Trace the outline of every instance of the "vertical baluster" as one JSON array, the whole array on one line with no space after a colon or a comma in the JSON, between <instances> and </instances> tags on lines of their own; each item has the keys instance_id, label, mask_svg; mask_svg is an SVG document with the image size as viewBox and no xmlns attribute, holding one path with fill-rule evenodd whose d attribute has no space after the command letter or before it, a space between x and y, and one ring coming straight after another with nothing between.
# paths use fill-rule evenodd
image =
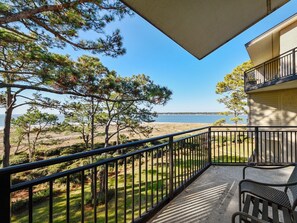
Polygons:
<instances>
[{"instance_id":1,"label":"vertical baluster","mask_svg":"<svg viewBox=\"0 0 297 223\"><path fill-rule=\"evenodd\" d=\"M153 150L151 150L151 207L153 207L154 206L153 201L154 200L153 195L154 195L153 192L153 183L154 185L153 176Z\"/></svg>"},{"instance_id":2,"label":"vertical baluster","mask_svg":"<svg viewBox=\"0 0 297 223\"><path fill-rule=\"evenodd\" d=\"M189 155L188 148L189 150L188 145L188 139L185 139L186 144L185 147L185 151L186 165L186 179L185 181L186 183L189 178L189 168L188 170L189 164Z\"/></svg>"},{"instance_id":3,"label":"vertical baluster","mask_svg":"<svg viewBox=\"0 0 297 223\"><path fill-rule=\"evenodd\" d=\"M145 210L147 213L148 209L148 153L146 150L145 155Z\"/></svg>"},{"instance_id":4,"label":"vertical baluster","mask_svg":"<svg viewBox=\"0 0 297 223\"><path fill-rule=\"evenodd\" d=\"M53 221L53 181L51 181L53 180L49 181L49 223L52 223Z\"/></svg>"},{"instance_id":5,"label":"vertical baluster","mask_svg":"<svg viewBox=\"0 0 297 223\"><path fill-rule=\"evenodd\" d=\"M272 151L271 142L272 141L271 136L271 131L269 131L269 161L271 164L272 160L271 156L272 152L271 154Z\"/></svg>"},{"instance_id":6,"label":"vertical baluster","mask_svg":"<svg viewBox=\"0 0 297 223\"><path fill-rule=\"evenodd\" d=\"M166 197L168 197L168 182L169 178L168 171L168 156L169 154L168 147L166 144L165 151L165 156L166 162L165 160L166 166L165 165L166 170L165 170L166 172Z\"/></svg>"},{"instance_id":7,"label":"vertical baluster","mask_svg":"<svg viewBox=\"0 0 297 223\"><path fill-rule=\"evenodd\" d=\"M33 189L31 185L29 188L29 223L32 223L33 221Z\"/></svg>"},{"instance_id":8,"label":"vertical baluster","mask_svg":"<svg viewBox=\"0 0 297 223\"><path fill-rule=\"evenodd\" d=\"M280 155L281 157L280 148L280 133L278 130L277 134L278 138L277 142L278 140L278 163L280 163L281 159Z\"/></svg>"},{"instance_id":9,"label":"vertical baluster","mask_svg":"<svg viewBox=\"0 0 297 223\"><path fill-rule=\"evenodd\" d=\"M164 197L164 193L163 189L164 191L164 185L163 187L164 183L164 179L163 174L164 176L163 163L164 163L163 160L163 147L161 147L161 199L162 201ZM175 177L176 180L176 175ZM176 170L175 173L176 174Z\"/></svg>"},{"instance_id":10,"label":"vertical baluster","mask_svg":"<svg viewBox=\"0 0 297 223\"><path fill-rule=\"evenodd\" d=\"M224 143L224 131L221 132L221 136L222 150L222 161L224 164L225 158Z\"/></svg>"},{"instance_id":11,"label":"vertical baluster","mask_svg":"<svg viewBox=\"0 0 297 223\"><path fill-rule=\"evenodd\" d=\"M289 136L288 135L288 131L286 131L285 133L286 137L285 135L286 139L286 160L287 164L289 161L288 157L289 158L288 152L289 154L289 142L288 144L289 139L288 141Z\"/></svg>"},{"instance_id":12,"label":"vertical baluster","mask_svg":"<svg viewBox=\"0 0 297 223\"><path fill-rule=\"evenodd\" d=\"M139 184L139 198L138 200L139 204L138 202L139 206L139 219L141 216L141 207L142 209L141 201L142 203L141 194L142 196L141 191L142 182L141 178L142 174L141 169L141 163L142 165L141 158L141 154L139 154L139 171L138 169L139 176L139 180L138 178Z\"/></svg>"},{"instance_id":13,"label":"vertical baluster","mask_svg":"<svg viewBox=\"0 0 297 223\"><path fill-rule=\"evenodd\" d=\"M237 163L237 132L236 131L232 132L234 133L234 144L235 156L235 160L234 158L235 161L233 162Z\"/></svg>"},{"instance_id":14,"label":"vertical baluster","mask_svg":"<svg viewBox=\"0 0 297 223\"><path fill-rule=\"evenodd\" d=\"M275 131L273 131L273 162L275 163L276 152L276 148L274 147L276 147L275 136Z\"/></svg>"},{"instance_id":15,"label":"vertical baluster","mask_svg":"<svg viewBox=\"0 0 297 223\"><path fill-rule=\"evenodd\" d=\"M169 195L172 199L173 195L173 176L174 172L173 174L174 169L173 166L174 168L173 157L173 137L171 137L173 136L169 137L169 165L170 163L169 172Z\"/></svg>"},{"instance_id":16,"label":"vertical baluster","mask_svg":"<svg viewBox=\"0 0 297 223\"><path fill-rule=\"evenodd\" d=\"M119 176L118 167L118 160L116 160L115 163L115 222L117 223L118 221L118 174Z\"/></svg>"},{"instance_id":17,"label":"vertical baluster","mask_svg":"<svg viewBox=\"0 0 297 223\"><path fill-rule=\"evenodd\" d=\"M179 146L175 149L177 149L178 159L178 165L177 163L178 167L178 185L180 188L182 180L181 175L181 158L180 147L180 143L181 145L180 140L177 145Z\"/></svg>"},{"instance_id":18,"label":"vertical baluster","mask_svg":"<svg viewBox=\"0 0 297 223\"><path fill-rule=\"evenodd\" d=\"M233 163L233 153L232 148L233 142L232 139L233 141L232 137L233 139L232 135L234 135L232 133L234 132L230 131L230 155L231 163Z\"/></svg>"},{"instance_id":19,"label":"vertical baluster","mask_svg":"<svg viewBox=\"0 0 297 223\"><path fill-rule=\"evenodd\" d=\"M190 152L190 178L192 178L193 171L192 167L193 163L193 159L192 161L193 157L193 153L192 155L193 151L192 147L193 145L193 139L192 136L189 140L190 142L189 146Z\"/></svg>"},{"instance_id":20,"label":"vertical baluster","mask_svg":"<svg viewBox=\"0 0 297 223\"><path fill-rule=\"evenodd\" d=\"M104 175L105 179L105 223L108 223L108 164L109 163L105 164L105 171Z\"/></svg>"},{"instance_id":21,"label":"vertical baluster","mask_svg":"<svg viewBox=\"0 0 297 223\"><path fill-rule=\"evenodd\" d=\"M295 133L297 133L295 130L294 132L295 138L294 143L295 141L294 146L294 154L295 152L294 156L295 154L295 158L294 162L297 162L297 134Z\"/></svg>"},{"instance_id":22,"label":"vertical baluster","mask_svg":"<svg viewBox=\"0 0 297 223\"><path fill-rule=\"evenodd\" d=\"M84 171L85 170L81 171L81 222L83 223L84 221Z\"/></svg>"},{"instance_id":23,"label":"vertical baluster","mask_svg":"<svg viewBox=\"0 0 297 223\"><path fill-rule=\"evenodd\" d=\"M178 182L177 175L177 170L178 166L176 165L177 161L177 157L176 155L177 149L176 145L178 145L178 143L173 143L174 157L174 165L175 163L174 168L174 191L177 187L177 182L178 184L177 180Z\"/></svg>"},{"instance_id":24,"label":"vertical baluster","mask_svg":"<svg viewBox=\"0 0 297 223\"><path fill-rule=\"evenodd\" d=\"M127 219L126 215L127 217L127 159L125 156L124 161L124 223L126 223Z\"/></svg>"},{"instance_id":25,"label":"vertical baluster","mask_svg":"<svg viewBox=\"0 0 297 223\"><path fill-rule=\"evenodd\" d=\"M264 161L266 165L267 161L267 136L266 138L267 133L268 132L264 131Z\"/></svg>"},{"instance_id":26,"label":"vertical baluster","mask_svg":"<svg viewBox=\"0 0 297 223\"><path fill-rule=\"evenodd\" d=\"M285 148L285 147L284 143L285 145L284 137L284 132L283 131L281 132L282 138L282 163L284 163L285 159L285 152L284 154L285 150L284 152Z\"/></svg>"},{"instance_id":27,"label":"vertical baluster","mask_svg":"<svg viewBox=\"0 0 297 223\"><path fill-rule=\"evenodd\" d=\"M134 155L132 155L131 159L132 157L132 212L131 210L132 218L132 222L134 222L135 203L135 199L134 195L135 191L134 189L135 179L135 167L134 169L135 164L134 159Z\"/></svg>"},{"instance_id":28,"label":"vertical baluster","mask_svg":"<svg viewBox=\"0 0 297 223\"><path fill-rule=\"evenodd\" d=\"M290 132L290 145L291 151L290 158L290 162L293 162L293 142L292 133L292 129Z\"/></svg>"},{"instance_id":29,"label":"vertical baluster","mask_svg":"<svg viewBox=\"0 0 297 223\"><path fill-rule=\"evenodd\" d=\"M92 170L93 174L92 172L93 193L93 197L94 201L93 204L94 214L93 219L94 223L98 222L97 221L97 202L98 204L97 199L97 167L94 167ZM115 187L115 194L116 192L115 198L117 201L117 191ZM116 175L115 177L117 177L117 172Z\"/></svg>"},{"instance_id":30,"label":"vertical baluster","mask_svg":"<svg viewBox=\"0 0 297 223\"><path fill-rule=\"evenodd\" d=\"M159 149L157 149L156 152L156 204L158 204L159 200Z\"/></svg>"},{"instance_id":31,"label":"vertical baluster","mask_svg":"<svg viewBox=\"0 0 297 223\"><path fill-rule=\"evenodd\" d=\"M66 182L66 219L67 223L71 222L70 221L70 177L71 176L67 175Z\"/></svg>"}]
</instances>

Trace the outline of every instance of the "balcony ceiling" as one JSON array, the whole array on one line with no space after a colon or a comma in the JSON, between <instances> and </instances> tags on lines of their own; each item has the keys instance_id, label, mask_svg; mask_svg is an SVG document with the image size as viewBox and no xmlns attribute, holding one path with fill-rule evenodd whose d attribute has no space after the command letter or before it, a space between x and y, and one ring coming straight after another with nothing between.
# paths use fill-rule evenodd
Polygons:
<instances>
[{"instance_id":1,"label":"balcony ceiling","mask_svg":"<svg viewBox=\"0 0 297 223\"><path fill-rule=\"evenodd\" d=\"M206 0L188 0L184 1L180 0L121 0L127 5L161 31L190 53L199 59L201 59L248 28L290 0Z\"/></svg>"}]
</instances>

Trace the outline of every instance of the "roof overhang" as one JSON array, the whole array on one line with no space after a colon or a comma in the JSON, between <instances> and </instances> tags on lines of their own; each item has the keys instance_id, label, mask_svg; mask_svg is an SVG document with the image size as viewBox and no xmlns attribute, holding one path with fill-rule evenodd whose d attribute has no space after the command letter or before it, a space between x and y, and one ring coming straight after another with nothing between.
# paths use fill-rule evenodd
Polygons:
<instances>
[{"instance_id":1,"label":"roof overhang","mask_svg":"<svg viewBox=\"0 0 297 223\"><path fill-rule=\"evenodd\" d=\"M294 14L294 15L283 21L267 31L252 40L246 44L245 45L249 55L255 66L266 61L279 55L280 53L279 44L276 44L279 42L280 36L280 31L294 23L296 23L297 19L297 14Z\"/></svg>"},{"instance_id":2,"label":"roof overhang","mask_svg":"<svg viewBox=\"0 0 297 223\"><path fill-rule=\"evenodd\" d=\"M177 43L197 58L201 59L257 22L290 0L121 0L128 6L145 19L160 30Z\"/></svg>"}]
</instances>

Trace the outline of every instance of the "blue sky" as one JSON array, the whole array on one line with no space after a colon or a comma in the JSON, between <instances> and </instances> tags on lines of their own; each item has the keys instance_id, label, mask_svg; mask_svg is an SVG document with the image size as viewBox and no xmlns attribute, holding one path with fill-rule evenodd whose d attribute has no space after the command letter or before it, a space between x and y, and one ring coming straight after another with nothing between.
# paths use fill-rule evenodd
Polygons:
<instances>
[{"instance_id":1,"label":"blue sky","mask_svg":"<svg viewBox=\"0 0 297 223\"><path fill-rule=\"evenodd\" d=\"M197 59L166 36L139 16L128 17L123 20L111 25L110 29L119 28L124 39L123 43L127 51L126 54L115 59L98 55L102 62L108 67L117 71L120 75L127 76L134 74L145 74L150 76L156 83L166 86L173 91L172 99L167 105L155 107L155 110L159 112L194 112L217 111L225 111L224 106L216 101L219 96L215 94L215 87L217 82L223 79L223 77L238 65L249 59L247 52L245 49L244 44L248 42L265 31L297 12L297 0L293 0L284 6L259 22L200 61ZM74 59L83 54L89 54L84 51L75 51L71 48L67 48L61 52L70 54ZM16 113L24 113L25 107L15 112ZM91 34L82 34L89 37Z\"/></svg>"}]
</instances>

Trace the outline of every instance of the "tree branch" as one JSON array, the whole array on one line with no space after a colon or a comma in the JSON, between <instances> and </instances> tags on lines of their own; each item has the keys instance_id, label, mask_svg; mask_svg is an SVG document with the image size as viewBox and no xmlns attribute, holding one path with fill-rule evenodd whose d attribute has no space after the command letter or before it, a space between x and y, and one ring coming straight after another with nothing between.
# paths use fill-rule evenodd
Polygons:
<instances>
[{"instance_id":1,"label":"tree branch","mask_svg":"<svg viewBox=\"0 0 297 223\"><path fill-rule=\"evenodd\" d=\"M45 5L38 8L31 9L22 11L22 12L14 14L12 14L8 16L0 18L0 24L5 24L13 22L16 22L24 19L28 19L32 17L33 15L44 12L48 12L52 11L53 12L57 12L62 10L65 8L70 8L74 7L79 4L88 2L92 2L95 4L98 2L95 0L76 0L78 1L68 2L63 4L49 5Z\"/></svg>"}]
</instances>

